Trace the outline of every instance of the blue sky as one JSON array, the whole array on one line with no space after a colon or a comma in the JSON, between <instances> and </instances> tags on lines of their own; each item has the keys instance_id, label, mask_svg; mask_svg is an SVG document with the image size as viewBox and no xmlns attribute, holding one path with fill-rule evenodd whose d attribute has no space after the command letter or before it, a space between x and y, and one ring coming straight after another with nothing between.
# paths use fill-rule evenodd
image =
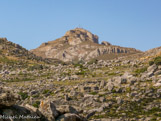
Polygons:
<instances>
[{"instance_id":1,"label":"blue sky","mask_svg":"<svg viewBox=\"0 0 161 121\"><path fill-rule=\"evenodd\" d=\"M156 47L161 46L161 0L0 0L0 37L6 37L10 41L17 43L28 49L33 49L39 46L41 43L53 40L60 37L64 35L66 31L70 30L80 26L86 29L99 36L99 41L107 41L115 45L134 48L139 49L144 51Z\"/></svg>"}]
</instances>

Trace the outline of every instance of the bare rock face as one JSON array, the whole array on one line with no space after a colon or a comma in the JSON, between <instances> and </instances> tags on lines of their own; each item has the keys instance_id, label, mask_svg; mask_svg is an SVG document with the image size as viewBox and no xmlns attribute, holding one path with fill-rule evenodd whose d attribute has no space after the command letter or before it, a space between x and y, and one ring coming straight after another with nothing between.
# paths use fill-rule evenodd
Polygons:
<instances>
[{"instance_id":1,"label":"bare rock face","mask_svg":"<svg viewBox=\"0 0 161 121\"><path fill-rule=\"evenodd\" d=\"M49 58L58 59L67 62L67 61L84 60L89 60L94 58L98 58L102 56L109 56L109 54L120 54L121 56L121 53L128 54L141 52L137 50L132 48L127 48L116 46L114 46L107 42L103 41L102 44L99 44L98 41L98 36L93 34L90 32L84 29L80 28L77 28L72 30L67 31L65 35L62 37L54 41L50 41L46 43L44 43L39 47L37 49L31 50L33 53L44 58Z\"/></svg>"}]
</instances>

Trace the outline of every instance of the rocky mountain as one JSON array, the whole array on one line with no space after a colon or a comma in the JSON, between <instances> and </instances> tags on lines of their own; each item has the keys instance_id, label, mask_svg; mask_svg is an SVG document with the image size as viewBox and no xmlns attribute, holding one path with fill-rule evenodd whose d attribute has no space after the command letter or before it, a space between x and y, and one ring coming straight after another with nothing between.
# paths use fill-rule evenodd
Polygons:
<instances>
[{"instance_id":1,"label":"rocky mountain","mask_svg":"<svg viewBox=\"0 0 161 121\"><path fill-rule=\"evenodd\" d=\"M128 48L111 45L109 42L103 41L100 45L99 43L98 36L93 34L90 32L84 29L80 28L78 28L71 30L67 31L65 35L62 37L53 41L50 41L42 44L41 46L36 49L30 51L32 52L38 56L40 56L44 58L54 58L59 59L63 61L85 60L89 60L95 58L102 59L101 56L102 56L105 58L103 59L114 56L113 57L131 54L138 53L142 52L140 51L132 48Z\"/></svg>"}]
</instances>

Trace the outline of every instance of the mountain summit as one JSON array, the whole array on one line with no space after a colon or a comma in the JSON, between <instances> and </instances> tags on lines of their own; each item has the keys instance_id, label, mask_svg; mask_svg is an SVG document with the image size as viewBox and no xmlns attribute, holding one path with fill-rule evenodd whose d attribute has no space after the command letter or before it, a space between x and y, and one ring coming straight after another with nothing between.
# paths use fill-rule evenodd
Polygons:
<instances>
[{"instance_id":1,"label":"mountain summit","mask_svg":"<svg viewBox=\"0 0 161 121\"><path fill-rule=\"evenodd\" d=\"M86 41L90 41L91 42L99 44L98 43L98 36L93 34L90 32L84 29L80 28L75 28L77 29L67 31L64 37L64 38L69 44L70 45L76 45Z\"/></svg>"},{"instance_id":2,"label":"mountain summit","mask_svg":"<svg viewBox=\"0 0 161 121\"><path fill-rule=\"evenodd\" d=\"M102 60L102 56L103 54L103 58L106 59L110 57L120 56L124 54L124 55L141 52L137 50L132 48L128 48L117 46L112 45L108 42L104 41L100 44L99 45L98 37L99 36L95 35L88 31L84 29L80 28L75 28L77 29L70 30L66 32L64 36L58 39L44 43L39 47L37 49L31 50L33 53L44 58L54 58L59 59L63 61L67 61L84 60L89 60L95 58L99 59L100 57Z\"/></svg>"}]
</instances>

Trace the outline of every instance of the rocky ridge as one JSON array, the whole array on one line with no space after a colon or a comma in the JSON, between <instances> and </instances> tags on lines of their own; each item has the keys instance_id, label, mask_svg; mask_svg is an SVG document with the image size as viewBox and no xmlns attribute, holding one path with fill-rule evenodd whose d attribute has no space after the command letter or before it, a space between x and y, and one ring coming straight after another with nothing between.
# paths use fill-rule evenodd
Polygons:
<instances>
[{"instance_id":1,"label":"rocky ridge","mask_svg":"<svg viewBox=\"0 0 161 121\"><path fill-rule=\"evenodd\" d=\"M37 56L34 54L30 52L29 51L18 44L16 44L7 40L6 38L0 38L0 59L2 60L6 60L4 59L9 60L9 59L14 60L21 60L28 61L26 60L30 61L43 62L48 63L52 62L48 59L44 59L41 57Z\"/></svg>"}]
</instances>

